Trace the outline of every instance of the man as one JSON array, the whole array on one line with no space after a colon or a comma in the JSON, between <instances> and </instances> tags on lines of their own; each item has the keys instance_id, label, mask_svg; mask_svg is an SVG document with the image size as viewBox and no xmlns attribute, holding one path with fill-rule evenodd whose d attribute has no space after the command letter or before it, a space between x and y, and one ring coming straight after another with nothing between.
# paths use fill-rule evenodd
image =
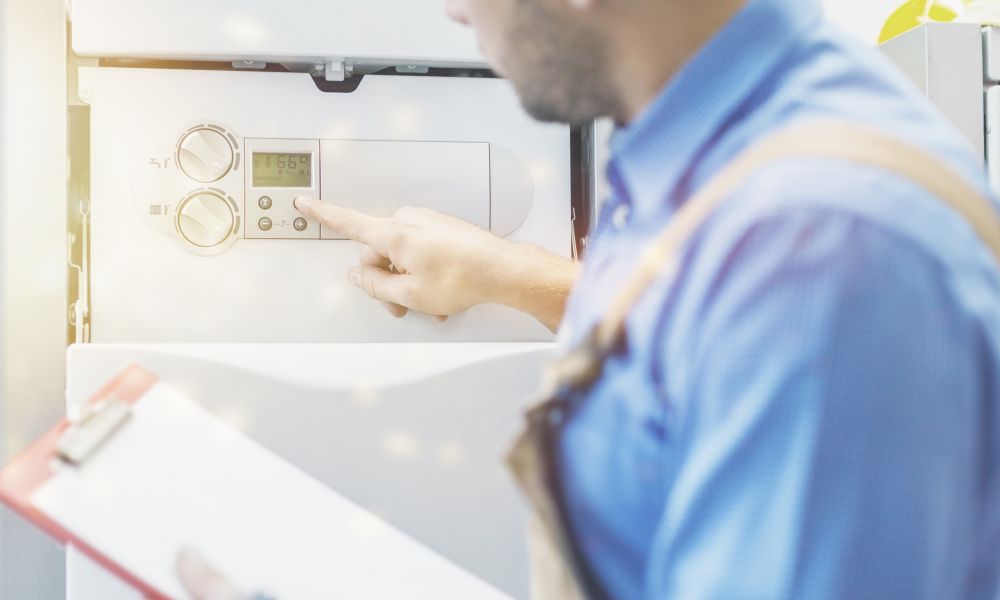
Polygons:
<instances>
[{"instance_id":1,"label":"man","mask_svg":"<svg viewBox=\"0 0 1000 600\"><path fill-rule=\"evenodd\" d=\"M576 403L560 429L554 459L564 519L594 596L622 598L996 598L1000 573L999 418L1000 270L963 218L919 186L890 172L854 163L801 158L776 161L752 174L684 247L678 279L657 282L629 316L625 346L605 363L600 379ZM300 197L298 210L368 247L349 278L398 317L411 310L444 317L485 301L503 303L533 314L572 347L600 319L644 248L697 191L743 150L776 131L817 120L840 120L877 129L924 149L987 195L980 167L964 141L873 51L862 49L824 24L815 0L451 0L449 14L476 29L485 54L518 91L528 112L542 120L578 123L609 115L619 124L608 174L615 195L605 205L579 278L576 266L533 247L506 242L465 223L424 210L406 210L382 220Z\"/></svg>"}]
</instances>

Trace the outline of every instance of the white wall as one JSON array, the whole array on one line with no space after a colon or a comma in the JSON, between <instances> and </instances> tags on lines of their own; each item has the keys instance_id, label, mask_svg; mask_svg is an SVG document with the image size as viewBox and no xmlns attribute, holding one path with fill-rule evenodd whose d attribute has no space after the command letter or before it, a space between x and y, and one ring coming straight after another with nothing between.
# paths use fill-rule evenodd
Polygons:
<instances>
[{"instance_id":1,"label":"white wall","mask_svg":"<svg viewBox=\"0 0 1000 600\"><path fill-rule=\"evenodd\" d=\"M904 4L904 0L822 0L823 7L829 19L846 30L856 35L863 41L871 45L876 44L883 25L891 14L898 8ZM967 2L963 0L934 0L939 4L950 8L960 13Z\"/></svg>"},{"instance_id":2,"label":"white wall","mask_svg":"<svg viewBox=\"0 0 1000 600\"><path fill-rule=\"evenodd\" d=\"M0 464L62 417L64 395L66 208L65 26L62 0L0 0L0 211L0 357L4 376L0 388ZM60 547L6 511L0 509L0 599L56 600L64 597L64 553Z\"/></svg>"},{"instance_id":3,"label":"white wall","mask_svg":"<svg viewBox=\"0 0 1000 600\"><path fill-rule=\"evenodd\" d=\"M879 34L886 20L894 10L903 4L903 0L823 0L824 9L829 19L844 29L856 35L866 43L873 45L877 42Z\"/></svg>"},{"instance_id":4,"label":"white wall","mask_svg":"<svg viewBox=\"0 0 1000 600\"><path fill-rule=\"evenodd\" d=\"M0 183L6 180L6 165L3 122L1 116L5 114L6 94L5 76L4 70L0 67ZM6 426L5 409L7 398L5 391L5 366L2 357L5 349L0 341L0 449L6 448L5 437ZM3 296L5 277L4 263L5 254L2 242L0 245L0 315L5 314L5 304ZM6 1L0 1L0 36L5 31L6 13ZM0 558L4 555L3 517L0 515ZM4 207L4 196L0 190L0 224L6 222ZM6 47L0 40L0 65L5 64ZM0 318L0 340L4 340L4 331L3 320ZM4 589L3 584L2 562L0 562L0 590ZM0 461L2 461L4 452L0 451Z\"/></svg>"}]
</instances>

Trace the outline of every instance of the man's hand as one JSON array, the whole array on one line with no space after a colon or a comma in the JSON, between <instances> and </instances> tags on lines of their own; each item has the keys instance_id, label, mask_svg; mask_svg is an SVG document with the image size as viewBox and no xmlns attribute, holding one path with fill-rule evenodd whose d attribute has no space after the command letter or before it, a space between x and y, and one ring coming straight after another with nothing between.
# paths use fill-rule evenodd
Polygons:
<instances>
[{"instance_id":1,"label":"man's hand","mask_svg":"<svg viewBox=\"0 0 1000 600\"><path fill-rule=\"evenodd\" d=\"M191 596L192 600L275 600L269 596L257 593L246 593L213 566L198 551L188 548L180 550L176 558L175 570L184 588Z\"/></svg>"},{"instance_id":2,"label":"man's hand","mask_svg":"<svg viewBox=\"0 0 1000 600\"><path fill-rule=\"evenodd\" d=\"M483 303L501 303L531 314L554 331L561 320L567 298L578 273L577 264L532 245L509 242L467 222L424 208L402 208L391 218L380 218L302 196L295 198L295 206L300 212L341 236L362 243L365 247L360 256L360 265L348 271L348 280L382 303L393 316L402 317L410 310L444 318Z\"/></svg>"}]
</instances>

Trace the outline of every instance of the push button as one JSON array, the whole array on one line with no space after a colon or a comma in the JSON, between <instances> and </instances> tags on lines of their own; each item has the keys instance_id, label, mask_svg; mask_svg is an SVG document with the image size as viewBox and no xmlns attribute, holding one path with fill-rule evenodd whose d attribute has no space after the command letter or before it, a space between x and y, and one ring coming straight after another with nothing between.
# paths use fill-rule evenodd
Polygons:
<instances>
[{"instance_id":1,"label":"push button","mask_svg":"<svg viewBox=\"0 0 1000 600\"><path fill-rule=\"evenodd\" d=\"M259 220L258 224L259 228L263 231L268 231L272 229L273 223L271 219L267 217L264 217Z\"/></svg>"},{"instance_id":2,"label":"push button","mask_svg":"<svg viewBox=\"0 0 1000 600\"><path fill-rule=\"evenodd\" d=\"M259 200L258 204L261 209L266 210L270 209L273 204L272 199L268 196L262 196Z\"/></svg>"},{"instance_id":3,"label":"push button","mask_svg":"<svg viewBox=\"0 0 1000 600\"><path fill-rule=\"evenodd\" d=\"M296 219L293 223L295 229L300 232L304 231L308 228L308 223L306 219L301 217Z\"/></svg>"}]
</instances>

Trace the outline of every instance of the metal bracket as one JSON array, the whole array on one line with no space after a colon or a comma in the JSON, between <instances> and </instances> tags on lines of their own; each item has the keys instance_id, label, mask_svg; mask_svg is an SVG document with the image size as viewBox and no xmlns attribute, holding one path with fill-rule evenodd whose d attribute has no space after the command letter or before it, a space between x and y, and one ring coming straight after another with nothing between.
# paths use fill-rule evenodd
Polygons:
<instances>
[{"instance_id":1,"label":"metal bracket","mask_svg":"<svg viewBox=\"0 0 1000 600\"><path fill-rule=\"evenodd\" d=\"M405 66L396 66L395 69L397 73L404 74L420 74L425 75L429 73L430 69L426 66L407 65Z\"/></svg>"},{"instance_id":2,"label":"metal bracket","mask_svg":"<svg viewBox=\"0 0 1000 600\"><path fill-rule=\"evenodd\" d=\"M342 82L352 74L353 68L342 59L331 59L326 62L324 76L325 80L329 82Z\"/></svg>"},{"instance_id":3,"label":"metal bracket","mask_svg":"<svg viewBox=\"0 0 1000 600\"><path fill-rule=\"evenodd\" d=\"M87 407L80 417L61 436L57 445L58 457L67 463L80 466L132 416L132 405L115 397Z\"/></svg>"},{"instance_id":4,"label":"metal bracket","mask_svg":"<svg viewBox=\"0 0 1000 600\"><path fill-rule=\"evenodd\" d=\"M69 170L66 205L67 215L67 293L68 313L67 343L88 343L90 339L89 273L90 255L90 180L91 174L90 150L91 146L90 123L90 106L71 103L68 109L68 131L67 146Z\"/></svg>"},{"instance_id":5,"label":"metal bracket","mask_svg":"<svg viewBox=\"0 0 1000 600\"><path fill-rule=\"evenodd\" d=\"M67 257L67 263L72 272L76 272L78 294L77 298L71 302L68 317L69 323L73 330L72 342L77 343L88 343L90 339L89 275L87 268L89 261L89 209L85 203L81 202L80 209L81 224L78 239L76 233L68 232ZM73 261L73 247L78 247L80 254L80 263Z\"/></svg>"},{"instance_id":6,"label":"metal bracket","mask_svg":"<svg viewBox=\"0 0 1000 600\"><path fill-rule=\"evenodd\" d=\"M238 60L231 63L234 69L241 70L261 70L267 68L267 63L262 61L250 60Z\"/></svg>"}]
</instances>

